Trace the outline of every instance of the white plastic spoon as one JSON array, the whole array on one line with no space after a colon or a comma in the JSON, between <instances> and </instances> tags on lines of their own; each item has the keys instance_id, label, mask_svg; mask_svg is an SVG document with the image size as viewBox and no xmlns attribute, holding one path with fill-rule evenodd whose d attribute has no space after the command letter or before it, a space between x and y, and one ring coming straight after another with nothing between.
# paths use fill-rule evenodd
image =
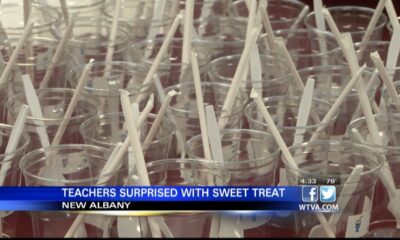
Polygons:
<instances>
[{"instance_id":1,"label":"white plastic spoon","mask_svg":"<svg viewBox=\"0 0 400 240\"><path fill-rule=\"evenodd\" d=\"M140 221L138 217L124 216L118 216L117 221L117 225L118 237L123 237L138 238L142 237ZM128 180L129 182L132 177L134 173L135 175L135 162L136 160L135 155L133 150L130 146L128 152L128 163L129 169Z\"/></svg>"}]
</instances>

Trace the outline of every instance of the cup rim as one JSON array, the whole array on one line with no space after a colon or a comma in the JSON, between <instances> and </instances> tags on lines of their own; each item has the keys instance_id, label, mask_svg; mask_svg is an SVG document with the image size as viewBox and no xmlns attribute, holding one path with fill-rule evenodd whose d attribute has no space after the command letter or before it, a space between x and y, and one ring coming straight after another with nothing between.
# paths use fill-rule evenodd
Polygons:
<instances>
[{"instance_id":1,"label":"cup rim","mask_svg":"<svg viewBox=\"0 0 400 240\"><path fill-rule=\"evenodd\" d=\"M246 0L236 0L238 1L234 1L228 9L228 10L230 13L230 15L234 16L236 20L242 21L240 22L246 21L247 17L238 16L235 14L233 9L235 9L237 5L244 2ZM303 8L307 6L306 4L300 1L296 0L270 0L270 2L274 2L284 5L282 4L288 3L293 6L297 6L301 7L299 11L300 12ZM293 22L297 17L299 15L295 15L297 16L293 18L275 20L273 19L269 20L272 22L270 23L279 24L289 22Z\"/></svg>"},{"instance_id":2,"label":"cup rim","mask_svg":"<svg viewBox=\"0 0 400 240\"><path fill-rule=\"evenodd\" d=\"M131 21L125 18L119 18L119 21L125 23L131 27L134 28L142 27L150 23L157 24L153 27L158 27L167 26L173 21L175 17L171 16L171 17L162 18L165 20L160 20L146 19L140 18L135 22L129 22ZM107 11L107 4L112 6L112 4L109 4L113 1L109 1L108 3L107 1L103 7L102 5L101 12L107 19L112 20L113 16L109 13L113 13L113 11ZM135 6L133 7L137 7L138 2L134 2ZM124 7L123 5L120 7Z\"/></svg>"},{"instance_id":3,"label":"cup rim","mask_svg":"<svg viewBox=\"0 0 400 240\"><path fill-rule=\"evenodd\" d=\"M101 5L102 4L104 0L92 0L89 2L95 2L88 5L85 5L71 6L69 4L68 8L74 9L78 9L88 7L92 7L97 5ZM42 5L40 1L41 0L32 0L32 2L40 6ZM49 7L51 7L56 8L50 5Z\"/></svg>"},{"instance_id":4,"label":"cup rim","mask_svg":"<svg viewBox=\"0 0 400 240\"><path fill-rule=\"evenodd\" d=\"M222 176L221 180L222 179L224 182L223 186L228 184L230 179L230 175L228 171L214 161L205 159L185 158L166 158L168 159L164 159L152 161L146 164L147 171L149 168L156 167L161 165L170 164L177 164L192 163L198 165L203 165L214 170L215 170L215 172L219 173L218 176ZM151 172L152 171L149 171L149 176ZM213 174L216 176L218 175Z\"/></svg>"},{"instance_id":5,"label":"cup rim","mask_svg":"<svg viewBox=\"0 0 400 240\"><path fill-rule=\"evenodd\" d=\"M225 117L228 118L239 113L241 109L245 110L244 109L248 102L248 99L243 91L239 90L239 92L238 96L244 102L240 104L240 105L233 108L230 112L229 116ZM173 85L166 88L164 92L168 92L172 90L180 89L182 85L189 86L193 86L193 90L194 88L194 83L192 82L185 82L187 83L182 83ZM182 114L188 113L195 114L199 112L197 111L176 108L169 105L168 108L175 112ZM214 85L220 87L224 87L228 89L230 88L230 85L222 83L210 82L201 82L201 86L210 86ZM227 112L222 110L215 110L215 113L218 114L223 112ZM179 92L181 91L176 91Z\"/></svg>"},{"instance_id":6,"label":"cup rim","mask_svg":"<svg viewBox=\"0 0 400 240\"><path fill-rule=\"evenodd\" d=\"M35 42L36 41L42 42L46 43L46 42L54 44L54 48L52 49L56 50L58 42L56 39L48 38L50 37L46 37L32 36L34 37L30 37L27 41ZM64 53L62 53L62 57L56 62L54 67L63 66L63 65L67 65L69 60L68 57L68 55ZM40 65L36 61L32 63L30 62L21 62L18 58L16 64L16 65L21 67L32 66L36 66ZM5 65L7 63L9 62L4 60ZM19 55L23 53L23 51L22 50L19 54ZM38 57L35 57L35 61L37 58ZM47 64L46 67L48 67ZM10 57L12 56L7 56Z\"/></svg>"},{"instance_id":7,"label":"cup rim","mask_svg":"<svg viewBox=\"0 0 400 240\"><path fill-rule=\"evenodd\" d=\"M105 113L94 116L87 119L80 125L79 130L80 133L84 139L86 138L97 145L97 144L102 145L107 145L111 147L114 147L117 143L102 142L92 137L87 136L85 129L89 129L89 126L85 126L92 124L100 119L105 119L115 115L124 116L123 112L114 112L112 113ZM171 132L167 135L160 138L156 139L153 138L152 142L149 144L159 144L167 142L175 133L175 129L171 126L173 126L172 122L170 122L168 118L164 116L162 119L162 124L165 124L158 127L166 129ZM149 113L148 118L155 119L156 119L157 115L158 114L155 114Z\"/></svg>"},{"instance_id":8,"label":"cup rim","mask_svg":"<svg viewBox=\"0 0 400 240\"><path fill-rule=\"evenodd\" d=\"M95 46L91 45L93 44L88 45L88 43L93 43L90 38L86 37L81 37L77 38L77 36L72 36L74 37L67 41L67 46L74 47L79 47L83 45L85 46L89 46L90 48L102 46L108 47L109 39L103 40L95 41ZM118 32L116 37L114 46L121 44L126 44L130 41L131 35L128 24L123 22L119 22L118 27ZM77 16L76 23L74 29L82 27L92 26L102 18L100 17ZM113 23L108 19L107 18L105 22L100 20L100 26L102 26ZM66 26L61 26L61 30L65 30Z\"/></svg>"},{"instance_id":9,"label":"cup rim","mask_svg":"<svg viewBox=\"0 0 400 240\"><path fill-rule=\"evenodd\" d=\"M343 6L337 6L327 7L327 10L331 12L333 11L342 10L342 11L355 10L371 13L371 17L375 11L375 9L367 7L351 5L345 5ZM374 28L375 30L378 29L383 28L387 23L388 18L387 18L385 14L381 14L379 18L377 23ZM312 25L309 21L313 21L309 19L314 18L314 14L315 15L315 11L309 13L304 17L304 21L303 21L306 26L307 27L311 29L318 29ZM364 30L360 31L355 31L349 32L353 35L354 34L362 34L366 31ZM379 24L379 19L384 19L383 23Z\"/></svg>"},{"instance_id":10,"label":"cup rim","mask_svg":"<svg viewBox=\"0 0 400 240\"><path fill-rule=\"evenodd\" d=\"M8 156L12 156L20 152L23 152L27 147L30 143L30 139L29 134L24 131L21 136L21 139L19 140L20 142L22 138L24 139L24 143L20 147L16 146L18 147L13 151L9 153L0 153L0 159L4 159L8 157ZM12 125L1 123L0 124L0 129L7 129L12 130L14 126ZM7 161L6 162L14 161L15 160L11 159ZM4 163L4 161L1 161L1 163Z\"/></svg>"},{"instance_id":11,"label":"cup rim","mask_svg":"<svg viewBox=\"0 0 400 240\"><path fill-rule=\"evenodd\" d=\"M229 35L229 33L217 31L215 34L202 36L199 38L192 40L198 42L201 44L214 44L215 42L219 43L223 43L225 45L233 45L236 47L242 47L244 48L245 39L239 36L232 33L231 34L232 39L230 39L222 38ZM217 21L218 25L220 22L225 23L229 24L228 25L232 24L232 22L231 18L224 16L217 16L211 15L206 18L198 18L193 20L194 25L195 24L200 24L204 21L209 24L213 22ZM215 46L211 46L212 49Z\"/></svg>"},{"instance_id":12,"label":"cup rim","mask_svg":"<svg viewBox=\"0 0 400 240\"><path fill-rule=\"evenodd\" d=\"M49 27L57 23L61 23L62 18L61 16L61 12L59 11L55 8L50 6L42 5L36 2L32 2L32 7L35 7L41 11L52 12L54 13L54 20L50 22L45 21L45 23L43 24L38 25L36 21L33 26L33 30L32 30L34 33L34 29L40 29ZM3 9L8 7L12 8L16 8L23 9L22 5L24 4L21 2L15 2L9 3L11 2L7 3L3 3L2 6ZM8 27L4 29L8 29L13 31L18 30L24 30L25 27ZM49 16L52 17L51 13Z\"/></svg>"},{"instance_id":13,"label":"cup rim","mask_svg":"<svg viewBox=\"0 0 400 240\"><path fill-rule=\"evenodd\" d=\"M130 62L124 61L112 61L108 62L104 61L97 61L93 62L93 67L94 67L98 65L102 65L107 66L105 65L110 64L113 66L127 66L127 68L130 68L134 71L126 71L129 73L135 73L141 70L142 70L146 71L147 69L145 66L139 63ZM105 93L110 93L110 89L104 89L89 87L86 85L83 89L88 92ZM126 90L130 92L133 90L134 91L144 89L149 89L152 85L152 83L144 85L143 84L138 88L119 88L119 90L125 89ZM74 66L73 68L68 71L67 75L69 76L79 70L83 70L86 66L82 64L80 65ZM71 83L72 87L76 87L76 81L70 80L68 81ZM94 72L92 69L92 73Z\"/></svg>"},{"instance_id":14,"label":"cup rim","mask_svg":"<svg viewBox=\"0 0 400 240\"><path fill-rule=\"evenodd\" d=\"M50 178L42 177L32 173L25 168L29 167L28 160L33 157L37 155L55 151L72 149L79 150L93 150L105 153L111 152L108 149L98 146L86 144L61 144L56 146L50 146L43 148L36 149L32 151L27 154L21 159L19 163L19 167L24 175L24 176L28 176L36 180L50 182L55 180ZM59 183L70 183L74 184L87 182L91 180L98 181L100 176L89 178L84 178L77 180L71 180L55 179ZM107 174L106 176L113 176L120 170L118 169ZM35 161L34 163L41 161L46 161L41 158ZM34 164L31 160L29 164ZM107 159L103 162L106 163Z\"/></svg>"},{"instance_id":15,"label":"cup rim","mask_svg":"<svg viewBox=\"0 0 400 240\"><path fill-rule=\"evenodd\" d=\"M363 43L361 42L356 42L355 41L354 46L356 53L358 53L360 49L361 45L366 46L374 45L379 46L387 46L388 51L389 49L390 41L376 40L371 40L373 41L368 41ZM335 54L335 58L343 65L347 65L348 67L348 64L346 60L342 51L337 51ZM365 52L364 53L365 55Z\"/></svg>"},{"instance_id":16,"label":"cup rim","mask_svg":"<svg viewBox=\"0 0 400 240\"><path fill-rule=\"evenodd\" d=\"M235 54L233 55L223 56L215 59L210 62L207 66L207 72L209 76L214 76L222 80L222 83L226 83L227 84L231 82L232 82L232 78L230 78L216 74L215 68L218 66L223 65L223 61L240 60L241 56L240 54ZM287 80L287 76L289 75L283 75L273 79L269 79L268 82L280 82L284 79L286 84ZM273 56L269 54L260 54L260 56L261 60L266 59L278 59L278 57L277 56ZM285 70L280 67L282 66L276 66L276 68L278 68L283 71ZM265 82L263 78L261 82ZM211 81L214 82L216 81Z\"/></svg>"},{"instance_id":17,"label":"cup rim","mask_svg":"<svg viewBox=\"0 0 400 240\"><path fill-rule=\"evenodd\" d=\"M136 50L137 51L141 50L144 46L146 50L146 48L149 43L159 42L163 43L166 39L162 37L154 37L156 38L145 39L141 41L131 44L128 51L131 53ZM206 52L199 46L205 46L209 45L209 43L203 39L193 39L192 42L192 47L199 53ZM174 63L169 62L161 61L158 70L162 70L168 66L176 67L179 66L186 68L190 66L190 64L178 62ZM199 68L201 69L207 67L208 63L210 62L211 58L210 54L203 54L206 56L203 61L200 57L199 60ZM169 46L170 48L173 47L172 43L176 42L183 43L183 37L174 37L171 39L171 43ZM154 63L154 59L143 59L142 58L141 63L142 61L144 66L150 66ZM138 63L139 62L131 61L134 63ZM199 58L200 54L198 54ZM198 45L197 47L195 46ZM177 47L179 46L174 46Z\"/></svg>"},{"instance_id":18,"label":"cup rim","mask_svg":"<svg viewBox=\"0 0 400 240\"><path fill-rule=\"evenodd\" d=\"M357 148L361 151L366 152L375 156L378 162L376 162L377 166L367 171L363 170L364 171L358 175L362 176L369 175L373 173L378 171L384 165L384 160L380 154L375 151L371 148L363 144L360 144L349 141L326 140L318 140L311 142L306 142L302 143L289 147L289 152L291 152L305 148L310 145L310 147L323 145L323 144L331 146L342 146L349 147L349 146ZM304 174L308 176L320 176L320 175L307 171L300 169L301 168L295 169L288 165L286 159L281 159L285 163L285 167L288 171L292 171L298 173ZM325 177L334 176L338 176L348 178L351 176L351 172L347 174L343 174L337 175L334 174L324 175Z\"/></svg>"},{"instance_id":19,"label":"cup rim","mask_svg":"<svg viewBox=\"0 0 400 240\"><path fill-rule=\"evenodd\" d=\"M280 150L277 148L276 150L272 152L267 156L262 157L250 160L241 160L237 162L228 162L216 163L219 164L225 167L229 167L230 165L243 164L248 164L267 160L268 161L268 165L274 162L275 161L275 157L279 157ZM271 133L252 129L223 129L219 131L222 136L222 134L239 133L254 133L262 135L268 136L273 139L273 135ZM197 141L202 138L201 134L199 134L192 137L188 140L186 141L185 146L189 151L189 145L194 142ZM200 159L202 158L193 154L195 157L199 157Z\"/></svg>"},{"instance_id":20,"label":"cup rim","mask_svg":"<svg viewBox=\"0 0 400 240\"><path fill-rule=\"evenodd\" d=\"M55 93L67 93L71 94L71 99L73 95L75 90L74 89L66 88L44 88L42 89L37 89L36 91L38 96L39 96L41 92L46 93L46 92ZM8 109L13 109L11 105L16 101L18 100L22 100L22 104L26 103L26 97L24 93L20 93L13 96L7 101L6 105ZM33 116L29 115L28 114L27 119L27 120L31 122L39 121L48 122L54 122L61 123L61 121L65 118L56 118L58 119L50 118L34 118ZM89 112L85 114L80 114L76 116L71 116L69 121L73 121L79 119L86 118L94 113L95 114L97 114L97 109L95 105L90 104L90 102L88 102L89 104L93 106L95 110ZM86 97L91 99L95 101L97 101L98 100L94 97L84 93L81 93L80 96L84 95Z\"/></svg>"},{"instance_id":21,"label":"cup rim","mask_svg":"<svg viewBox=\"0 0 400 240\"><path fill-rule=\"evenodd\" d=\"M334 44L338 44L330 32L317 30L299 29L294 30L286 29L278 29L280 30L276 30L273 32L277 34L282 33L294 32L297 33L309 33L316 34L318 35L312 38L318 39L323 35L325 35L333 40ZM317 56L317 57L330 55L334 55L338 52L340 52L340 46L338 45L334 48L326 52L319 52L302 54L298 54L299 56L306 57L313 57ZM265 33L261 35L259 39L262 39L267 37L267 33ZM273 52L275 54L277 53L275 49L274 51L270 51L268 52Z\"/></svg>"},{"instance_id":22,"label":"cup rim","mask_svg":"<svg viewBox=\"0 0 400 240\"><path fill-rule=\"evenodd\" d=\"M394 151L398 151L400 150L400 146L387 146L371 143L366 141L362 143L359 142L352 139L350 140L353 141L357 143L365 145L373 149L376 148L381 149L385 149ZM385 122L390 121L391 118L392 120L392 117L398 117L400 121L400 113L380 113L378 114L374 114L373 116L375 121L378 120L384 120ZM349 124L346 128L346 135L350 137L353 135L351 131L352 127L353 129L355 125L364 123L366 118L364 116L355 119L349 123ZM400 122L399 120L399 124L400 126Z\"/></svg>"},{"instance_id":23,"label":"cup rim","mask_svg":"<svg viewBox=\"0 0 400 240\"><path fill-rule=\"evenodd\" d=\"M278 129L287 130L305 129L303 130L312 129L316 129L321 126L325 126L330 124L335 121L336 121L337 116L337 112L335 116L329 122L324 125L321 125L321 123L317 124L309 125L303 127L289 126L277 126ZM256 103L253 101L248 104L244 110L244 113L246 117L250 121L254 122L263 126L269 128L267 124L264 120L260 121L254 119L251 115L252 108L256 107ZM300 100L302 96L300 96L278 95L280 96L276 96L266 97L262 99L264 103L269 100L289 99L296 100ZM313 102L315 103L316 102L320 103L329 107L328 110L329 110L331 105L329 102L319 98L313 97Z\"/></svg>"},{"instance_id":24,"label":"cup rim","mask_svg":"<svg viewBox=\"0 0 400 240\"><path fill-rule=\"evenodd\" d=\"M323 65L315 66L299 69L298 72L301 78L303 77L302 74L310 73L312 71L317 71L323 73L328 69L328 71L341 71L344 69L348 70L349 72L350 73L351 73L349 65L338 65L333 64L331 65ZM352 93L352 92L349 93L346 98L350 98L357 97L358 99L358 94L355 90L355 92ZM362 70L362 74L370 74L369 79L372 75L374 73L367 69ZM378 82L376 80L374 84L378 86ZM352 89L356 89L355 85ZM349 79L350 80L351 76Z\"/></svg>"}]
</instances>

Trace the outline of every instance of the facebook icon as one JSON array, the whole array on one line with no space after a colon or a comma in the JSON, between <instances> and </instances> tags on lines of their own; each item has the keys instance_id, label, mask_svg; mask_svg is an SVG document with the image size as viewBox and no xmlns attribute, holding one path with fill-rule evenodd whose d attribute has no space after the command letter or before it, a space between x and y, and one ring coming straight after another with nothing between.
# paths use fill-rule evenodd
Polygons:
<instances>
[{"instance_id":1,"label":"facebook icon","mask_svg":"<svg viewBox=\"0 0 400 240\"><path fill-rule=\"evenodd\" d=\"M302 189L302 201L305 202L317 202L318 200L318 187L316 186L303 186Z\"/></svg>"}]
</instances>

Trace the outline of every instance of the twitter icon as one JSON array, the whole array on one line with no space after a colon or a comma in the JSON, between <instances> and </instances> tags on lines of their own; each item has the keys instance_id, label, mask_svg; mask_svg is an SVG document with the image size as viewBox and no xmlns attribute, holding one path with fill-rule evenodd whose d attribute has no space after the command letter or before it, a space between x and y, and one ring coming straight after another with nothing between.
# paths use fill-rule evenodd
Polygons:
<instances>
[{"instance_id":1,"label":"twitter icon","mask_svg":"<svg viewBox=\"0 0 400 240\"><path fill-rule=\"evenodd\" d=\"M336 200L336 187L334 186L320 186L320 201L323 202L335 202Z\"/></svg>"}]
</instances>

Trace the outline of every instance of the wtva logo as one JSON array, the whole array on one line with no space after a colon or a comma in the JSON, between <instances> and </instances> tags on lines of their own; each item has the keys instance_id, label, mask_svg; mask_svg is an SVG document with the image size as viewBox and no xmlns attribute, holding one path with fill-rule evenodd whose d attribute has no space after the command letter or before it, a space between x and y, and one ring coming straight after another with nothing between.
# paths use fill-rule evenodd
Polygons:
<instances>
[{"instance_id":1,"label":"wtva logo","mask_svg":"<svg viewBox=\"0 0 400 240\"><path fill-rule=\"evenodd\" d=\"M320 186L318 190L318 186L303 186L302 189L302 201L305 202L317 202L319 198L319 200L326 203L329 202L335 202L336 200L336 190L335 186ZM318 191L319 189L319 193L318 195Z\"/></svg>"}]
</instances>

